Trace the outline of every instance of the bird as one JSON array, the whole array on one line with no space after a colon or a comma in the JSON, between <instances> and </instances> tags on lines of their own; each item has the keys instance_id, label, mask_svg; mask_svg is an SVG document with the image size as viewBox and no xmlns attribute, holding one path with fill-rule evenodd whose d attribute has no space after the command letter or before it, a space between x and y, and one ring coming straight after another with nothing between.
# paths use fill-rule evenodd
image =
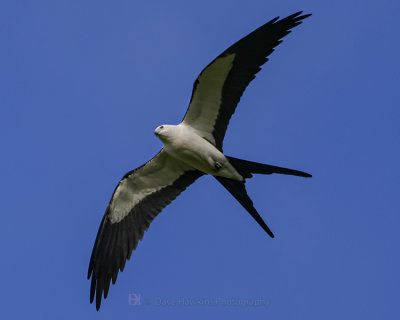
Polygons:
<instances>
[{"instance_id":1,"label":"bird","mask_svg":"<svg viewBox=\"0 0 400 320\"><path fill-rule=\"evenodd\" d=\"M270 174L274 173L304 177L311 177L311 175L301 171L234 158L223 154L223 143L227 127L243 93L248 85L255 77L274 49L290 31L310 15L300 11L285 18L276 17L235 43L219 55L201 71L194 83L190 103L182 122L177 125L159 125L153 133L161 140L163 146L160 152L145 164L125 174L119 182L107 206L96 237L88 269L88 278L91 282L90 289L90 304L96 299L96 310L100 308L102 297L107 298L111 280L114 285L119 271L123 271L126 263L156 216L185 189L203 175L212 175L236 199L270 237L275 236L255 208L252 201L246 192L245 183L254 174Z\"/></svg>"}]
</instances>

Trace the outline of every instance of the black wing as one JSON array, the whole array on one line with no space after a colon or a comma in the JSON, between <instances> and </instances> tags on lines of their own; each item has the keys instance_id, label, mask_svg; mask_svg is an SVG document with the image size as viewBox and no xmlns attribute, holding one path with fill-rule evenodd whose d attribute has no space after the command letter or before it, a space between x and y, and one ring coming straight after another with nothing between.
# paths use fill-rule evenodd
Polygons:
<instances>
[{"instance_id":1,"label":"black wing","mask_svg":"<svg viewBox=\"0 0 400 320\"><path fill-rule=\"evenodd\" d=\"M282 42L282 38L292 31L289 30L300 24L302 20L310 16L310 14L302 15L301 11L283 19L275 18L257 29L230 47L209 64L200 74L194 84L191 100L186 114L182 122L192 127L201 135L215 145L218 149L222 150L223 141L228 124L245 89L259 71L261 66L268 60L267 56L271 54L276 46Z\"/></svg>"},{"instance_id":2,"label":"black wing","mask_svg":"<svg viewBox=\"0 0 400 320\"><path fill-rule=\"evenodd\" d=\"M96 307L99 311L103 292L106 299L111 281L115 284L118 272L123 271L126 260L129 260L132 252L137 247L138 241L142 240L144 233L158 213L173 200L192 183L204 173L194 170L188 170L177 163L162 150L158 155L144 165L126 174L116 188L101 223L96 239L90 261L88 273L88 280L91 276L90 302L92 303L96 295Z\"/></svg>"}]
</instances>

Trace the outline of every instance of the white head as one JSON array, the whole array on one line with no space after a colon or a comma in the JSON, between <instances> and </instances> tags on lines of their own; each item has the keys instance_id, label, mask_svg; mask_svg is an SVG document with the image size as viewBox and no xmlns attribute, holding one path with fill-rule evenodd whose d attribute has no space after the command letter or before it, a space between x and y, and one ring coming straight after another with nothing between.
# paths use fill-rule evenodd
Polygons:
<instances>
[{"instance_id":1,"label":"white head","mask_svg":"<svg viewBox=\"0 0 400 320\"><path fill-rule=\"evenodd\" d=\"M171 138L171 136L173 132L173 128L177 126L171 125L160 125L155 129L154 133L162 142L167 141L170 136Z\"/></svg>"}]
</instances>

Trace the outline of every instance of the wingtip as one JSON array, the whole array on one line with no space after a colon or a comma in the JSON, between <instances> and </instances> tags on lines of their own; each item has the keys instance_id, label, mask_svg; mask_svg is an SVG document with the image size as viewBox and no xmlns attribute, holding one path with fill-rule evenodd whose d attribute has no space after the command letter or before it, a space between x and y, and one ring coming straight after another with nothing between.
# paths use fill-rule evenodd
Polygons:
<instances>
[{"instance_id":1,"label":"wingtip","mask_svg":"<svg viewBox=\"0 0 400 320\"><path fill-rule=\"evenodd\" d=\"M300 20L303 20L311 16L313 14L306 14L302 15L303 13L303 11L299 11L291 15L284 19L292 20L297 23L296 25L300 24L303 22Z\"/></svg>"},{"instance_id":2,"label":"wingtip","mask_svg":"<svg viewBox=\"0 0 400 320\"><path fill-rule=\"evenodd\" d=\"M94 302L95 292L96 284L95 286L94 278L92 278L90 289L90 303L93 303Z\"/></svg>"},{"instance_id":3,"label":"wingtip","mask_svg":"<svg viewBox=\"0 0 400 320\"><path fill-rule=\"evenodd\" d=\"M307 18L313 15L311 14L307 14L297 17L302 20Z\"/></svg>"},{"instance_id":4,"label":"wingtip","mask_svg":"<svg viewBox=\"0 0 400 320\"><path fill-rule=\"evenodd\" d=\"M98 290L96 297L96 311L99 311L101 303L101 297L102 293L100 290L100 295Z\"/></svg>"},{"instance_id":5,"label":"wingtip","mask_svg":"<svg viewBox=\"0 0 400 320\"><path fill-rule=\"evenodd\" d=\"M282 20L287 20L294 19L298 21L301 20L305 19L312 15L310 12L310 14L306 14L302 15L303 13L303 11L299 11L295 13L290 15L285 18L282 18ZM280 21L280 16L278 16L276 17L270 21L268 22L270 23L274 23L278 21Z\"/></svg>"},{"instance_id":6,"label":"wingtip","mask_svg":"<svg viewBox=\"0 0 400 320\"><path fill-rule=\"evenodd\" d=\"M99 311L101 303L101 297L99 300L96 296L96 311ZM94 300L94 295L92 296L91 294L90 299L90 303L93 304Z\"/></svg>"},{"instance_id":7,"label":"wingtip","mask_svg":"<svg viewBox=\"0 0 400 320\"><path fill-rule=\"evenodd\" d=\"M280 16L278 16L270 20L267 24L273 24L280 19Z\"/></svg>"},{"instance_id":8,"label":"wingtip","mask_svg":"<svg viewBox=\"0 0 400 320\"><path fill-rule=\"evenodd\" d=\"M295 17L302 16L300 17L304 18L308 17L312 15L311 13L307 14L303 14L303 10L299 11L291 15L291 17Z\"/></svg>"}]
</instances>

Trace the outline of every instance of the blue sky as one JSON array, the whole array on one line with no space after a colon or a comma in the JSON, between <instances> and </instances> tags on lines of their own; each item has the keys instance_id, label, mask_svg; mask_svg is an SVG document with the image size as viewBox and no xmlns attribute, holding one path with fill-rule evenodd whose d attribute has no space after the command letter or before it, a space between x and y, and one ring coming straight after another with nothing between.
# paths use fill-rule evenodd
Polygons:
<instances>
[{"instance_id":1,"label":"blue sky","mask_svg":"<svg viewBox=\"0 0 400 320\"><path fill-rule=\"evenodd\" d=\"M108 319L112 316L127 319L228 317L233 320L248 317L256 319L399 319L400 281L399 236L400 90L398 26L400 4L395 1L276 1L171 1L3 1L0 6L0 77L1 183L3 228L0 233L2 288L0 295L1 314L11 318L64 319ZM188 104L193 82L203 67L230 45L275 16L284 17L300 10L314 14L286 37L245 93L228 129L224 149L228 155L306 171L314 174L312 179L284 176L257 176L247 182L247 189L259 211L277 237L271 240L230 195L212 177L203 177L188 189L156 218L98 312L89 303L89 283L86 279L89 258L101 218L115 186L124 173L146 162L162 147L152 132L159 124L180 122ZM218 299L262 299L264 306L184 306L179 299L214 300ZM141 294L142 306L130 306L127 299L131 293ZM162 306L159 301L179 302L174 306Z\"/></svg>"}]
</instances>

